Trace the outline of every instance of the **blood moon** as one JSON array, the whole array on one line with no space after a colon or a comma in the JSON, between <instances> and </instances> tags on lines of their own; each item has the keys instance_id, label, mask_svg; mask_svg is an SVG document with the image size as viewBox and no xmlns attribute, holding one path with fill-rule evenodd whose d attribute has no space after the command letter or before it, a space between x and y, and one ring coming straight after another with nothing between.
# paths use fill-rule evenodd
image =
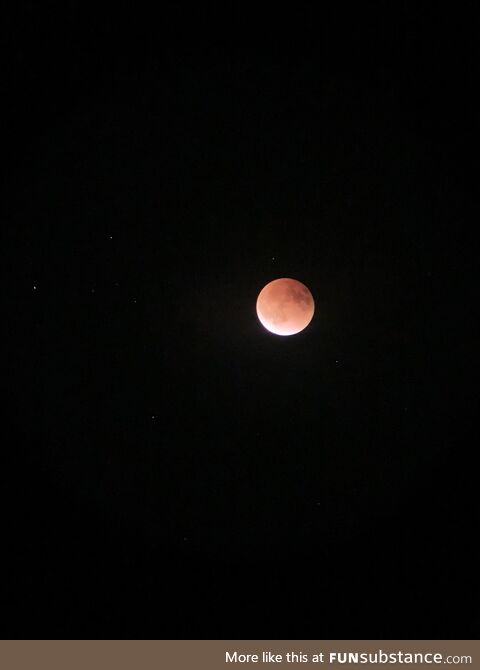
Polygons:
<instances>
[{"instance_id":1,"label":"blood moon","mask_svg":"<svg viewBox=\"0 0 480 670\"><path fill-rule=\"evenodd\" d=\"M275 334L285 336L296 334L305 329L313 318L314 312L314 301L311 293L307 287L298 280L290 278L279 278L268 283L260 292L257 299L256 308L258 319L267 330Z\"/></svg>"}]
</instances>

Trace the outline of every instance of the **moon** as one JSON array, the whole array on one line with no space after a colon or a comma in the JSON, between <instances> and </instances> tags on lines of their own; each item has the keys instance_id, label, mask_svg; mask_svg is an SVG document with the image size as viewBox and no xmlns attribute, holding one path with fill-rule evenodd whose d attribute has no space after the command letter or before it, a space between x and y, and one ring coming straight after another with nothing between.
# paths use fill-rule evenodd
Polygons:
<instances>
[{"instance_id":1,"label":"moon","mask_svg":"<svg viewBox=\"0 0 480 670\"><path fill-rule=\"evenodd\" d=\"M258 318L261 324L269 331L277 335L288 336L296 334L305 329L312 320L314 313L314 301L310 290L298 280L290 278L279 278L268 283L260 292L257 299L256 308Z\"/></svg>"}]
</instances>

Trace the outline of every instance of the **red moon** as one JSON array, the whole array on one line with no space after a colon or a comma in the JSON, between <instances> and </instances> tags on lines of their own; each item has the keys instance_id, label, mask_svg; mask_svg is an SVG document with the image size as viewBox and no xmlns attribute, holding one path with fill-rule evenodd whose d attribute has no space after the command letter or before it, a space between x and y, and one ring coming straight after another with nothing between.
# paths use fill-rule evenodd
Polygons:
<instances>
[{"instance_id":1,"label":"red moon","mask_svg":"<svg viewBox=\"0 0 480 670\"><path fill-rule=\"evenodd\" d=\"M291 278L279 278L268 283L260 292L257 299L256 308L258 319L267 330L278 335L287 336L299 333L307 327L314 315L314 301L311 293L307 287L299 281Z\"/></svg>"}]
</instances>

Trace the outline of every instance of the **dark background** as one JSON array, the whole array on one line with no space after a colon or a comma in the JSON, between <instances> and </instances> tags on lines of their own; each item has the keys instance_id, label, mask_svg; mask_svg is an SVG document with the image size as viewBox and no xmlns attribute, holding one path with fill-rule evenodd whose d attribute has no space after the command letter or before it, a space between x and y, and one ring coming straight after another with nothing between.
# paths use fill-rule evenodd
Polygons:
<instances>
[{"instance_id":1,"label":"dark background","mask_svg":"<svg viewBox=\"0 0 480 670\"><path fill-rule=\"evenodd\" d=\"M473 245L467 225L472 219L474 87L472 18L467 12L406 2L265 9L232 4L223 10L166 5L156 13L129 2L108 9L80 2L30 3L5 12L1 31L7 51L3 76L5 249L8 284L6 313L14 317L6 352L7 426L12 431L4 446L4 559L1 633L4 638L477 638L479 630L478 535L473 324L476 290ZM284 276L296 277L312 290L316 316L305 332L285 339L262 329L254 313L257 293L269 280Z\"/></svg>"}]
</instances>

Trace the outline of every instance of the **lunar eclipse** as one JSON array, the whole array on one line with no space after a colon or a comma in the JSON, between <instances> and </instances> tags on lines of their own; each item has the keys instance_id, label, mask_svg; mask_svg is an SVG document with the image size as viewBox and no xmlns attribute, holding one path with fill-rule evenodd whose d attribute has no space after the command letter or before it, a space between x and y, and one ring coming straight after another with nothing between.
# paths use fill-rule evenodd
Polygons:
<instances>
[{"instance_id":1,"label":"lunar eclipse","mask_svg":"<svg viewBox=\"0 0 480 670\"><path fill-rule=\"evenodd\" d=\"M261 323L268 331L278 335L287 336L297 334L306 328L314 316L314 301L310 290L298 280L290 278L279 278L268 283L260 292L257 299L256 308L258 318Z\"/></svg>"}]
</instances>

